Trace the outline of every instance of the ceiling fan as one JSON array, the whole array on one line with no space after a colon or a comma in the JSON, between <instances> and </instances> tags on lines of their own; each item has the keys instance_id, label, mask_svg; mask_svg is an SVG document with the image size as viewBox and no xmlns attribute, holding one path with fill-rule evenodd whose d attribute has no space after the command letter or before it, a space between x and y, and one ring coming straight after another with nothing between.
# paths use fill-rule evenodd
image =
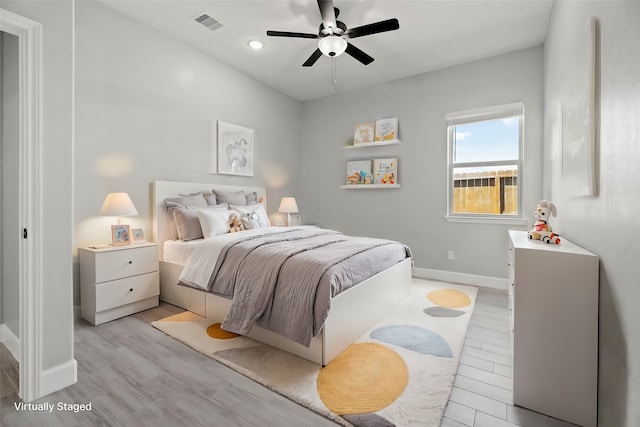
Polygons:
<instances>
[{"instance_id":1,"label":"ceiling fan","mask_svg":"<svg viewBox=\"0 0 640 427\"><path fill-rule=\"evenodd\" d=\"M267 31L267 36L303 38L318 39L318 47L302 65L306 67L312 66L323 54L330 57L338 56L345 52L366 66L375 60L370 56L346 40L373 34L395 30L399 29L399 22L395 18L382 21L353 28L349 28L342 22L337 20L339 13L339 9L334 7L333 0L317 0L322 19L319 29L318 34L277 31Z\"/></svg>"}]
</instances>

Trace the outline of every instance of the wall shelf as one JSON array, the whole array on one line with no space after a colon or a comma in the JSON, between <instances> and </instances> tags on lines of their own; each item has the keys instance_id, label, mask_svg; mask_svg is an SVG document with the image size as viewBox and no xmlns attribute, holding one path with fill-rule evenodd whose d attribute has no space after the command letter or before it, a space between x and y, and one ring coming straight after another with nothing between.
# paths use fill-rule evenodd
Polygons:
<instances>
[{"instance_id":1,"label":"wall shelf","mask_svg":"<svg viewBox=\"0 0 640 427\"><path fill-rule=\"evenodd\" d=\"M383 146L390 145L394 145L401 144L401 140L395 139L394 140L370 142L344 146L343 149L356 149L368 147Z\"/></svg>"},{"instance_id":2,"label":"wall shelf","mask_svg":"<svg viewBox=\"0 0 640 427\"><path fill-rule=\"evenodd\" d=\"M378 189L396 189L401 188L401 184L370 184L350 185L341 185L340 187L341 189L358 190L365 189L369 190Z\"/></svg>"}]
</instances>

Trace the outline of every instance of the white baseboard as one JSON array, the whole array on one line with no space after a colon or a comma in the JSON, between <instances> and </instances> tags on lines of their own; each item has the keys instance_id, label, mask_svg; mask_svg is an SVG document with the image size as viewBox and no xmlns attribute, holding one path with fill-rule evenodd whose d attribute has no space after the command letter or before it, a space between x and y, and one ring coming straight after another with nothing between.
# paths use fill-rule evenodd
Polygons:
<instances>
[{"instance_id":1,"label":"white baseboard","mask_svg":"<svg viewBox=\"0 0 640 427\"><path fill-rule=\"evenodd\" d=\"M41 379L40 395L45 396L51 393L55 392L72 385L77 382L77 363L75 359L72 359L65 363L43 371Z\"/></svg>"},{"instance_id":2,"label":"white baseboard","mask_svg":"<svg viewBox=\"0 0 640 427\"><path fill-rule=\"evenodd\" d=\"M488 276L484 276L462 273L440 270L421 268L413 268L413 275L414 277L432 280L445 281L476 286L494 288L496 289L507 290L507 280L508 279Z\"/></svg>"},{"instance_id":3,"label":"white baseboard","mask_svg":"<svg viewBox=\"0 0 640 427\"><path fill-rule=\"evenodd\" d=\"M20 354L20 341L18 337L4 324L0 324L0 340L5 346L17 361L21 361Z\"/></svg>"}]
</instances>

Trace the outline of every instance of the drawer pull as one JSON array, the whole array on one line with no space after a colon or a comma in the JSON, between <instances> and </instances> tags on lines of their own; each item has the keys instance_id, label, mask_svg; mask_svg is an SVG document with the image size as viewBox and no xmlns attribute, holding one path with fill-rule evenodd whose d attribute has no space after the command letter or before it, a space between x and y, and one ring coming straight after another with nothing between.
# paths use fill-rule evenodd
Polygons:
<instances>
[{"instance_id":1,"label":"drawer pull","mask_svg":"<svg viewBox=\"0 0 640 427\"><path fill-rule=\"evenodd\" d=\"M128 263L129 264L133 264L133 261L130 260Z\"/></svg>"},{"instance_id":2,"label":"drawer pull","mask_svg":"<svg viewBox=\"0 0 640 427\"><path fill-rule=\"evenodd\" d=\"M133 292L133 288L130 288L130 292Z\"/></svg>"}]
</instances>

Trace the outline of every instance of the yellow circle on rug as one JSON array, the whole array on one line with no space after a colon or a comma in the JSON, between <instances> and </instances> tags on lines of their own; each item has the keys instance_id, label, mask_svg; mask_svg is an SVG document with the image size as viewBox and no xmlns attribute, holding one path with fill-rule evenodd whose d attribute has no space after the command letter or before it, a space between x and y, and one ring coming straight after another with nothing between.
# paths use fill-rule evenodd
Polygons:
<instances>
[{"instance_id":1,"label":"yellow circle on rug","mask_svg":"<svg viewBox=\"0 0 640 427\"><path fill-rule=\"evenodd\" d=\"M430 301L442 307L451 308L460 308L469 306L471 303L471 299L464 293L460 291L453 289L443 289L441 290L433 291L428 294L427 297Z\"/></svg>"},{"instance_id":2,"label":"yellow circle on rug","mask_svg":"<svg viewBox=\"0 0 640 427\"><path fill-rule=\"evenodd\" d=\"M240 335L221 329L221 323L216 323L211 325L207 329L207 334L211 337L217 339L229 339L234 338Z\"/></svg>"},{"instance_id":3,"label":"yellow circle on rug","mask_svg":"<svg viewBox=\"0 0 640 427\"><path fill-rule=\"evenodd\" d=\"M409 375L407 366L403 359L394 351L382 345L374 343L358 343L350 346L319 372L317 380L317 389L320 397L327 408L339 415L372 413L380 410L392 403L399 397L407 386Z\"/></svg>"}]
</instances>

